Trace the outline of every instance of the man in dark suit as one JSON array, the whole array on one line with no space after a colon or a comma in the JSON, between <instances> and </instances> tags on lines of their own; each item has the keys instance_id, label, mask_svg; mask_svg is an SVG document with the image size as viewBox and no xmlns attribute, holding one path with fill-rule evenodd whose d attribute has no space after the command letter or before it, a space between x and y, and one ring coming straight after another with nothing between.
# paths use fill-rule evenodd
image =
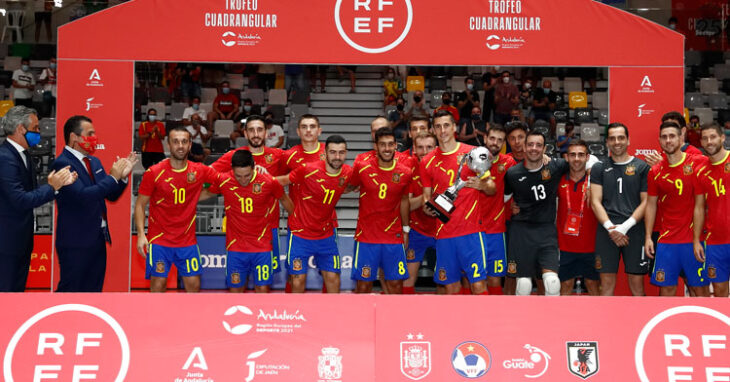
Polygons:
<instances>
[{"instance_id":1,"label":"man in dark suit","mask_svg":"<svg viewBox=\"0 0 730 382\"><path fill-rule=\"evenodd\" d=\"M36 145L40 142L39 124L36 111L24 106L17 106L9 109L2 122L2 127L8 139L0 146L0 292L24 292L30 264L30 258L33 248L33 234L34 228L33 209L53 200L55 193L65 185L72 183L76 176L62 166L48 175L48 183L39 187L36 180L35 165L28 151L29 147Z\"/></svg>"},{"instance_id":2,"label":"man in dark suit","mask_svg":"<svg viewBox=\"0 0 730 382\"><path fill-rule=\"evenodd\" d=\"M137 161L136 155L132 153L126 158L118 158L113 164L109 174L106 173L99 159L93 156L97 143L97 139L92 121L86 116L73 116L67 120L64 126L64 137L66 144L63 151L54 162L53 169L68 166L77 173L79 179L73 186L62 189L57 198L56 248L60 267L60 280L56 290L60 292L102 292L106 266L106 243L111 243L107 217L106 200L115 201L122 195L128 184L128 176Z\"/></svg>"}]
</instances>

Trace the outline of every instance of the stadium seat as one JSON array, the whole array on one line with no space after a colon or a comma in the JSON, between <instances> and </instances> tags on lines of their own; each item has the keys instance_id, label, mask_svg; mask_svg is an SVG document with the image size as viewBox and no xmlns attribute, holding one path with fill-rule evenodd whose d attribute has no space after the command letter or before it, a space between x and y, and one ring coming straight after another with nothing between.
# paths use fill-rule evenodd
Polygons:
<instances>
[{"instance_id":1,"label":"stadium seat","mask_svg":"<svg viewBox=\"0 0 730 382\"><path fill-rule=\"evenodd\" d=\"M56 120L52 118L44 118L39 121L39 126L40 132L42 137L54 137L56 134Z\"/></svg>"},{"instance_id":2,"label":"stadium seat","mask_svg":"<svg viewBox=\"0 0 730 382\"><path fill-rule=\"evenodd\" d=\"M719 84L717 79L713 78L700 78L700 92L703 94L713 94L719 92Z\"/></svg>"},{"instance_id":3,"label":"stadium seat","mask_svg":"<svg viewBox=\"0 0 730 382\"><path fill-rule=\"evenodd\" d=\"M536 120L533 126L533 130L537 131L541 133L547 138L548 138L549 130L550 130L550 126L549 122L542 120Z\"/></svg>"},{"instance_id":4,"label":"stadium seat","mask_svg":"<svg viewBox=\"0 0 730 382\"><path fill-rule=\"evenodd\" d=\"M241 99L245 99L247 98L252 100L253 104L259 105L263 105L264 103L264 93L262 89L247 89L243 91L241 95Z\"/></svg>"},{"instance_id":5,"label":"stadium seat","mask_svg":"<svg viewBox=\"0 0 730 382\"><path fill-rule=\"evenodd\" d=\"M586 92L569 92L569 105L570 109L583 108L587 108L588 105L587 100L587 96Z\"/></svg>"},{"instance_id":6,"label":"stadium seat","mask_svg":"<svg viewBox=\"0 0 730 382\"><path fill-rule=\"evenodd\" d=\"M556 135L559 136L565 135L565 123L557 123L556 128Z\"/></svg>"},{"instance_id":7,"label":"stadium seat","mask_svg":"<svg viewBox=\"0 0 730 382\"><path fill-rule=\"evenodd\" d=\"M714 78L715 78L719 81L730 78L730 65L726 64L716 64L714 67Z\"/></svg>"},{"instance_id":8,"label":"stadium seat","mask_svg":"<svg viewBox=\"0 0 730 382\"><path fill-rule=\"evenodd\" d=\"M292 105L308 105L310 100L310 90L306 89L307 90L303 89L299 90L292 92L291 96L289 99Z\"/></svg>"},{"instance_id":9,"label":"stadium seat","mask_svg":"<svg viewBox=\"0 0 730 382\"><path fill-rule=\"evenodd\" d=\"M243 89L245 84L245 82L244 78L242 74L237 74L229 73L226 75L226 79L229 83L231 88L236 89Z\"/></svg>"},{"instance_id":10,"label":"stadium seat","mask_svg":"<svg viewBox=\"0 0 730 382\"><path fill-rule=\"evenodd\" d=\"M187 105L189 104L185 103L176 102L171 104L170 111L170 119L175 120L181 120L183 116L184 110L189 106Z\"/></svg>"},{"instance_id":11,"label":"stadium seat","mask_svg":"<svg viewBox=\"0 0 730 382\"><path fill-rule=\"evenodd\" d=\"M685 81L685 92L695 92L697 91L696 82L693 78L686 78Z\"/></svg>"},{"instance_id":12,"label":"stadium seat","mask_svg":"<svg viewBox=\"0 0 730 382\"><path fill-rule=\"evenodd\" d=\"M4 117L8 110L14 106L14 101L12 100L0 100L0 117Z\"/></svg>"},{"instance_id":13,"label":"stadium seat","mask_svg":"<svg viewBox=\"0 0 730 382\"><path fill-rule=\"evenodd\" d=\"M268 95L268 105L287 105L287 91L284 89L270 89Z\"/></svg>"},{"instance_id":14,"label":"stadium seat","mask_svg":"<svg viewBox=\"0 0 730 382\"><path fill-rule=\"evenodd\" d=\"M166 104L171 104L171 97L168 89L164 87L155 87L152 89L151 100L153 102L158 102Z\"/></svg>"},{"instance_id":15,"label":"stadium seat","mask_svg":"<svg viewBox=\"0 0 730 382\"><path fill-rule=\"evenodd\" d=\"M227 152L230 148L230 138L226 136L227 137L215 137L211 139L210 144L211 152L217 154L222 154Z\"/></svg>"},{"instance_id":16,"label":"stadium seat","mask_svg":"<svg viewBox=\"0 0 730 382\"><path fill-rule=\"evenodd\" d=\"M432 91L429 98L429 104L432 109L436 109L442 105L442 96L445 91L441 90L439 90L433 91L432 89Z\"/></svg>"},{"instance_id":17,"label":"stadium seat","mask_svg":"<svg viewBox=\"0 0 730 382\"><path fill-rule=\"evenodd\" d=\"M609 105L608 97L608 93L606 92L594 92L592 95L592 105L593 109L608 109Z\"/></svg>"},{"instance_id":18,"label":"stadium seat","mask_svg":"<svg viewBox=\"0 0 730 382\"><path fill-rule=\"evenodd\" d=\"M429 88L432 93L437 90L442 90L442 91L447 89L447 80L445 76L435 76L430 78L429 83Z\"/></svg>"},{"instance_id":19,"label":"stadium seat","mask_svg":"<svg viewBox=\"0 0 730 382\"><path fill-rule=\"evenodd\" d=\"M600 157L604 157L606 154L606 150L605 145L596 143L592 144L590 144L588 149L590 154L600 158Z\"/></svg>"},{"instance_id":20,"label":"stadium seat","mask_svg":"<svg viewBox=\"0 0 730 382\"><path fill-rule=\"evenodd\" d=\"M699 93L686 93L685 96L685 106L689 108L693 108L704 107L704 97Z\"/></svg>"},{"instance_id":21,"label":"stadium seat","mask_svg":"<svg viewBox=\"0 0 730 382\"><path fill-rule=\"evenodd\" d=\"M149 108L153 108L157 111L158 119L161 120L165 120L166 112L166 106L164 102L151 102L147 104L147 110L151 109Z\"/></svg>"},{"instance_id":22,"label":"stadium seat","mask_svg":"<svg viewBox=\"0 0 730 382\"><path fill-rule=\"evenodd\" d=\"M200 108L200 109L205 111L207 113L211 112L213 109L213 103L202 103L201 101Z\"/></svg>"},{"instance_id":23,"label":"stadium seat","mask_svg":"<svg viewBox=\"0 0 730 382\"><path fill-rule=\"evenodd\" d=\"M710 108L715 109L729 109L728 102L728 98L725 94L719 93L717 94L711 94L707 96L708 100L708 104Z\"/></svg>"},{"instance_id":24,"label":"stadium seat","mask_svg":"<svg viewBox=\"0 0 730 382\"><path fill-rule=\"evenodd\" d=\"M288 128L286 132L286 139L288 147L292 147L297 145L301 143L301 139L297 133L297 125L298 121L291 119Z\"/></svg>"},{"instance_id":25,"label":"stadium seat","mask_svg":"<svg viewBox=\"0 0 730 382\"><path fill-rule=\"evenodd\" d=\"M583 82L581 78L577 77L566 77L564 80L563 87L564 93L579 92L583 92Z\"/></svg>"},{"instance_id":26,"label":"stadium seat","mask_svg":"<svg viewBox=\"0 0 730 382\"><path fill-rule=\"evenodd\" d=\"M556 110L553 114L556 120L556 122L563 123L567 122L568 118L568 114L566 111L562 110Z\"/></svg>"},{"instance_id":27,"label":"stadium seat","mask_svg":"<svg viewBox=\"0 0 730 382\"><path fill-rule=\"evenodd\" d=\"M425 91L425 80L423 76L408 76L406 80L406 91L408 92L412 92L420 90L421 91Z\"/></svg>"},{"instance_id":28,"label":"stadium seat","mask_svg":"<svg viewBox=\"0 0 730 382\"><path fill-rule=\"evenodd\" d=\"M609 123L609 113L607 109L600 109L602 110L598 110L598 117L597 115L598 124L603 126L607 126Z\"/></svg>"},{"instance_id":29,"label":"stadium seat","mask_svg":"<svg viewBox=\"0 0 730 382\"><path fill-rule=\"evenodd\" d=\"M597 124L593 123L584 123L580 125L580 136L584 141L589 142L601 142L600 132L600 128Z\"/></svg>"},{"instance_id":30,"label":"stadium seat","mask_svg":"<svg viewBox=\"0 0 730 382\"><path fill-rule=\"evenodd\" d=\"M22 60L22 57L16 56L9 56L4 58L3 62L4 68L4 70L9 71L13 71L17 69L20 69Z\"/></svg>"},{"instance_id":31,"label":"stadium seat","mask_svg":"<svg viewBox=\"0 0 730 382\"><path fill-rule=\"evenodd\" d=\"M248 143L247 139L244 137L240 137L236 139L235 144L235 148L239 148L247 145Z\"/></svg>"},{"instance_id":32,"label":"stadium seat","mask_svg":"<svg viewBox=\"0 0 730 382\"><path fill-rule=\"evenodd\" d=\"M206 158L203 163L208 166L212 165L213 163L219 159L222 155L217 155L213 154L206 157ZM212 203L215 204L217 200L217 198L211 198L200 202L200 204L208 204ZM227 150L226 148L226 151L220 152L217 154L222 154L226 152Z\"/></svg>"},{"instance_id":33,"label":"stadium seat","mask_svg":"<svg viewBox=\"0 0 730 382\"><path fill-rule=\"evenodd\" d=\"M575 108L574 122L577 124L592 123L593 121L593 114L591 109L587 108L577 108L576 110Z\"/></svg>"},{"instance_id":34,"label":"stadium seat","mask_svg":"<svg viewBox=\"0 0 730 382\"><path fill-rule=\"evenodd\" d=\"M230 120L224 120L220 119L215 121L214 128L215 135L219 137L226 137L227 140L229 136L234 130L234 122Z\"/></svg>"},{"instance_id":35,"label":"stadium seat","mask_svg":"<svg viewBox=\"0 0 730 382\"><path fill-rule=\"evenodd\" d=\"M713 112L712 109L708 108L694 108L696 109L692 110L691 115L695 115L699 117L701 125L702 124L709 123L713 121L714 120L713 116Z\"/></svg>"},{"instance_id":36,"label":"stadium seat","mask_svg":"<svg viewBox=\"0 0 730 382\"><path fill-rule=\"evenodd\" d=\"M697 51L685 51L685 66L697 66L702 64L702 57L701 52Z\"/></svg>"},{"instance_id":37,"label":"stadium seat","mask_svg":"<svg viewBox=\"0 0 730 382\"><path fill-rule=\"evenodd\" d=\"M466 89L464 81L465 81L466 77L467 76L453 76L451 79L451 88L452 92L456 93L458 92L462 92Z\"/></svg>"},{"instance_id":38,"label":"stadium seat","mask_svg":"<svg viewBox=\"0 0 730 382\"><path fill-rule=\"evenodd\" d=\"M273 113L273 120L275 124L283 125L284 122L286 117L286 109L284 105L283 105L275 104L277 105L272 105L266 110Z\"/></svg>"},{"instance_id":39,"label":"stadium seat","mask_svg":"<svg viewBox=\"0 0 730 382\"><path fill-rule=\"evenodd\" d=\"M201 103L213 103L218 94L218 92L216 88L201 88Z\"/></svg>"}]
</instances>

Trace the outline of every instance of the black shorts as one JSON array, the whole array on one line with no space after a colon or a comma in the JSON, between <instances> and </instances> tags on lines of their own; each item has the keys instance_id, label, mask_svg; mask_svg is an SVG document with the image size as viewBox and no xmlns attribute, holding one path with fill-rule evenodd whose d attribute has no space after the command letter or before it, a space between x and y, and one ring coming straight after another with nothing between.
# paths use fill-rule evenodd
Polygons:
<instances>
[{"instance_id":1,"label":"black shorts","mask_svg":"<svg viewBox=\"0 0 730 382\"><path fill-rule=\"evenodd\" d=\"M580 276L592 280L599 280L599 275L594 268L595 260L595 255L593 252L589 253L581 253L560 251L560 262L559 277L561 282L573 279Z\"/></svg>"},{"instance_id":2,"label":"black shorts","mask_svg":"<svg viewBox=\"0 0 730 382\"><path fill-rule=\"evenodd\" d=\"M554 224L536 224L511 221L509 231L507 275L511 277L536 277L541 276L543 268L557 273L560 266L556 228Z\"/></svg>"},{"instance_id":3,"label":"black shorts","mask_svg":"<svg viewBox=\"0 0 730 382\"><path fill-rule=\"evenodd\" d=\"M617 273L620 259L622 256L624 262L625 272L629 274L647 274L650 268L649 260L644 253L644 249L645 231L643 221L640 221L626 233L630 243L625 247L617 247L610 238L607 231L603 227L598 227L596 235L595 256L595 268L600 273Z\"/></svg>"}]
</instances>

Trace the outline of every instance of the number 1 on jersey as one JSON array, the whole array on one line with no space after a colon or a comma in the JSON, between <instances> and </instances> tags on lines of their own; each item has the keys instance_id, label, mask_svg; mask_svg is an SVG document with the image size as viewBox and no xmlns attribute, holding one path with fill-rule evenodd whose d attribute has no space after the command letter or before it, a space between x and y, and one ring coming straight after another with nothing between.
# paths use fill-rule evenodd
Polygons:
<instances>
[{"instance_id":1,"label":"number 1 on jersey","mask_svg":"<svg viewBox=\"0 0 730 382\"><path fill-rule=\"evenodd\" d=\"M621 194L622 194L623 189L622 191L623 178L621 177L620 177L616 179L616 180L618 184L618 193Z\"/></svg>"}]
</instances>

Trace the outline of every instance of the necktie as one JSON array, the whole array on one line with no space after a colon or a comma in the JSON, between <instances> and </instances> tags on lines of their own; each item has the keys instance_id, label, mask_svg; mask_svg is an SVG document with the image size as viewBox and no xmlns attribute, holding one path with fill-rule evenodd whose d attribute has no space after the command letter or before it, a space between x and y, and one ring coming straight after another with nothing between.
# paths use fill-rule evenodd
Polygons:
<instances>
[{"instance_id":1,"label":"necktie","mask_svg":"<svg viewBox=\"0 0 730 382\"><path fill-rule=\"evenodd\" d=\"M23 154L24 156L25 154L26 164L26 168L28 171L28 175L31 179L32 184L34 189L36 187L37 183L37 179L36 179L33 167L34 167L33 161L29 151L24 149Z\"/></svg>"}]
</instances>

